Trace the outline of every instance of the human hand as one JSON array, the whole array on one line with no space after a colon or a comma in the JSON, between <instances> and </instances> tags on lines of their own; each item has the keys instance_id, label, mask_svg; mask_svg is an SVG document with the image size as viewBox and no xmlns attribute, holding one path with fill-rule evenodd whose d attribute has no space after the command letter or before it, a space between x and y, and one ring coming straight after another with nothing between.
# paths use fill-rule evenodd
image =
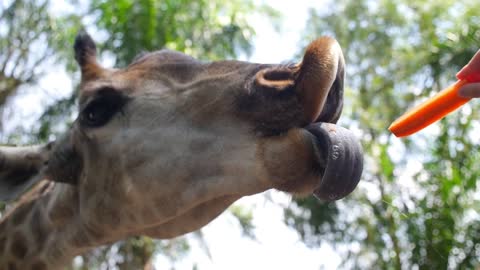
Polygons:
<instances>
[{"instance_id":1,"label":"human hand","mask_svg":"<svg viewBox=\"0 0 480 270\"><path fill-rule=\"evenodd\" d=\"M480 49L473 57L468 64L461 69L457 74L457 78L461 80L463 79L467 79L475 74L480 74ZM458 95L466 98L473 98L480 97L480 83L469 83L460 88Z\"/></svg>"}]
</instances>

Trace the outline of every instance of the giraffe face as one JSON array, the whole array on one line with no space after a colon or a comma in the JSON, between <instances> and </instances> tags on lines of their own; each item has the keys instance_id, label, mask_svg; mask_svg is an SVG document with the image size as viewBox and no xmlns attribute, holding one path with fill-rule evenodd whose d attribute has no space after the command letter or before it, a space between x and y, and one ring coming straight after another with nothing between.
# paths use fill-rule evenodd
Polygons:
<instances>
[{"instance_id":1,"label":"giraffe face","mask_svg":"<svg viewBox=\"0 0 480 270\"><path fill-rule=\"evenodd\" d=\"M339 45L332 38L320 38L308 47L302 62L296 65L270 65L233 61L203 62L183 54L166 50L149 53L133 61L129 66L119 69L110 69L100 66L96 60L96 47L90 36L80 33L75 42L75 56L81 70L82 78L80 88L78 117L68 132L52 146L41 170L51 181L71 183L69 200L74 200L85 223L106 233L114 230L119 235L146 234L158 237L171 237L199 228L212 219L238 198L273 188L297 194L314 194L325 201L343 198L356 188L362 169L362 154L358 143L351 133L335 124L339 118L343 104L344 59Z\"/></svg>"}]
</instances>

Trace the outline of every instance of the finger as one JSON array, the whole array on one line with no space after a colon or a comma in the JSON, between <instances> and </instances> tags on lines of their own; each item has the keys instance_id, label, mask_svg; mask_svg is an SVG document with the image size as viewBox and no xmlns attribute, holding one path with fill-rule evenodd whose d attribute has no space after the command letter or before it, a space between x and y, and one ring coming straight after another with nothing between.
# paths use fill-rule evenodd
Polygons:
<instances>
[{"instance_id":1,"label":"finger","mask_svg":"<svg viewBox=\"0 0 480 270\"><path fill-rule=\"evenodd\" d=\"M462 97L469 98L475 98L480 97L480 83L469 83L471 84L466 84L466 85L459 89L458 95Z\"/></svg>"},{"instance_id":2,"label":"finger","mask_svg":"<svg viewBox=\"0 0 480 270\"><path fill-rule=\"evenodd\" d=\"M467 65L462 68L456 75L458 79L465 79L471 74L476 72L480 72L480 49L472 58Z\"/></svg>"},{"instance_id":3,"label":"finger","mask_svg":"<svg viewBox=\"0 0 480 270\"><path fill-rule=\"evenodd\" d=\"M456 75L456 77L460 80L466 79L464 78L467 77L470 72L471 69L468 64L462 68Z\"/></svg>"}]
</instances>

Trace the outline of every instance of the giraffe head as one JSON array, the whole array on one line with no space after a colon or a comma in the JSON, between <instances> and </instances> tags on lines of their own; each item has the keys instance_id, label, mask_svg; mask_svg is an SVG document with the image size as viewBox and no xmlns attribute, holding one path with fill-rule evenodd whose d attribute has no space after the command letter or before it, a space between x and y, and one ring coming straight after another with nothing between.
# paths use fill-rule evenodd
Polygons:
<instances>
[{"instance_id":1,"label":"giraffe head","mask_svg":"<svg viewBox=\"0 0 480 270\"><path fill-rule=\"evenodd\" d=\"M349 131L335 124L340 116L343 104L344 60L340 47L333 38L324 37L309 44L301 63L293 65L259 64L235 61L203 62L178 52L165 50L149 53L138 58L125 68L114 69L102 67L96 60L96 46L88 34L80 33L75 40L75 56L81 71L78 117L67 132L56 141L44 146L16 148L1 148L0 199L11 199L39 180L44 179L56 182L55 187L44 195L50 198L45 210L60 224L88 228L89 247L117 240L132 235L144 234L160 238L173 237L199 228L207 223L240 197L257 193L273 188L296 194L314 194L322 200L334 200L342 198L352 192L360 178L363 160L360 145Z\"/></svg>"}]
</instances>

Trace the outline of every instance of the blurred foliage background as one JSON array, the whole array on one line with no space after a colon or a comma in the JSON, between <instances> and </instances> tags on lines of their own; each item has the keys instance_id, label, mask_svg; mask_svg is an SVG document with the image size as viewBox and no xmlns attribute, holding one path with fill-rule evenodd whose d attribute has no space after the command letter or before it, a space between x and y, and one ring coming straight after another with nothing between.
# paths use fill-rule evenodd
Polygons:
<instances>
[{"instance_id":1,"label":"blurred foliage background","mask_svg":"<svg viewBox=\"0 0 480 270\"><path fill-rule=\"evenodd\" d=\"M477 101L471 102L455 113L421 133L401 140L395 138L386 130L390 123L410 107L453 82L455 74L480 47L480 16L477 0L337 0L310 10L299 51L310 41L321 35L330 34L338 39L344 50L348 66L346 105L341 124L355 131L361 139L366 153L366 166L361 184L350 197L335 203L320 203L313 198L295 199L284 211L284 222L299 233L307 246L317 247L327 242L342 258L341 269L472 269L479 266L480 250L480 195L477 184L480 174L478 145L480 128ZM33 143L45 141L62 132L75 117L75 88L79 75L74 64L71 49L74 36L79 29L85 28L97 38L103 60L119 66L126 65L137 53L163 48L178 50L205 60L232 58L251 53L255 28L247 19L254 13L269 17L272 22L282 19L274 8L256 4L253 0L197 0L118 0L69 1L66 10L51 12L54 0L0 0L0 137L3 143ZM174 262L189 252L189 239L182 237L171 240L154 240L140 236L97 249L74 260L71 269L148 269L155 254L161 254ZM5 126L22 108L11 108L20 91L37 91L43 75L52 66L60 67L70 74L74 84L68 94L45 105L42 113L30 128L17 122ZM247 237L255 237L252 231L252 213L234 205L229 211L237 217ZM202 242L202 231L193 234Z\"/></svg>"},{"instance_id":2,"label":"blurred foliage background","mask_svg":"<svg viewBox=\"0 0 480 270\"><path fill-rule=\"evenodd\" d=\"M311 11L305 34L307 40L321 33L329 33L337 38L344 49L347 61L348 90L343 123L353 129L358 129L366 154L366 168L359 189L345 200L330 204L320 204L312 198L297 200L285 212L285 221L299 231L306 243L313 246L327 242L337 247L337 251L343 254L342 268L379 269L473 269L479 265L480 252L479 193L477 181L480 177L478 142L479 124L478 102L474 101L432 127L407 139L395 139L386 128L409 107L454 82L455 75L480 47L480 15L477 1L423 0L416 1L400 0L339 0L325 9Z\"/></svg>"}]
</instances>

